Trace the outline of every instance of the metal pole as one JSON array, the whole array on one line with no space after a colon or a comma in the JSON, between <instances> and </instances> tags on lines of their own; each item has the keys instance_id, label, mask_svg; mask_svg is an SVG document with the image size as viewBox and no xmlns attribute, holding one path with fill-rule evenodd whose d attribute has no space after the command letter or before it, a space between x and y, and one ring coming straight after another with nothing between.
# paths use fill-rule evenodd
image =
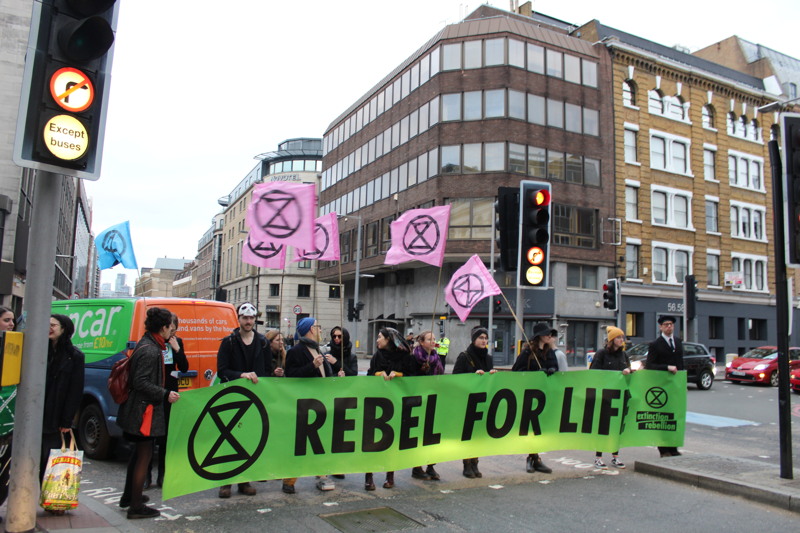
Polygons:
<instances>
[{"instance_id":1,"label":"metal pole","mask_svg":"<svg viewBox=\"0 0 800 533\"><path fill-rule=\"evenodd\" d=\"M775 261L776 293L776 314L778 357L779 431L780 453L780 478L793 479L791 421L791 403L789 385L789 362L788 311L789 305L785 243L783 174L781 164L781 158L777 140L773 140L768 143L772 176Z\"/></svg>"},{"instance_id":2,"label":"metal pole","mask_svg":"<svg viewBox=\"0 0 800 533\"><path fill-rule=\"evenodd\" d=\"M360 284L360 264L361 254L362 232L362 218L357 216L358 223L357 236L356 265L354 288L354 306L358 309ZM360 345L358 334L358 325L359 319L357 316L354 321L353 332L354 345L356 353ZM356 312L360 315L360 311Z\"/></svg>"},{"instance_id":3,"label":"metal pole","mask_svg":"<svg viewBox=\"0 0 800 533\"><path fill-rule=\"evenodd\" d=\"M41 171L37 173L27 261L27 279L24 305L26 312L26 333L24 341L20 383L17 390L10 485L6 523L6 532L13 533L34 531L36 524L36 510L40 494L39 477L42 426L48 343L47 333L49 325L54 278L59 206L64 176Z\"/></svg>"},{"instance_id":4,"label":"metal pole","mask_svg":"<svg viewBox=\"0 0 800 533\"><path fill-rule=\"evenodd\" d=\"M489 303L488 318L488 337L489 335L488 345L490 348L490 354L494 357L494 334L493 323L494 315L493 311L494 307L494 297ZM490 271L494 279L495 273L495 263L496 223L496 216L492 216L491 237L492 235L490 246Z\"/></svg>"}]
</instances>

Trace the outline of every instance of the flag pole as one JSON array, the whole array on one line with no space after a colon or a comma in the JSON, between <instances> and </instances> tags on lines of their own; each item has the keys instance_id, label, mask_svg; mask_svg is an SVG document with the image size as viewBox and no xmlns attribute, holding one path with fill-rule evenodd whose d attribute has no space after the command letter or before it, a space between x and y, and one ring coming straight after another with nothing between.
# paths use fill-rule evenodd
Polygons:
<instances>
[{"instance_id":1,"label":"flag pole","mask_svg":"<svg viewBox=\"0 0 800 533\"><path fill-rule=\"evenodd\" d=\"M500 295L501 295L509 309L510 312L521 332L527 344L530 344L530 340L528 338L526 334L523 326L519 320L517 315L503 292L501 291ZM535 353L531 351L540 367L541 369L541 364L538 359Z\"/></svg>"},{"instance_id":2,"label":"flag pole","mask_svg":"<svg viewBox=\"0 0 800 533\"><path fill-rule=\"evenodd\" d=\"M342 328L344 328L344 301L342 287L342 270L341 261L339 258L338 265L338 277L339 285L340 307L340 323Z\"/></svg>"},{"instance_id":3,"label":"flag pole","mask_svg":"<svg viewBox=\"0 0 800 533\"><path fill-rule=\"evenodd\" d=\"M441 279L443 267L443 263L439 268L439 271L437 285L437 290L435 291L435 295L432 316L431 328L431 332L435 338L437 337L433 334L434 330L436 313L436 308L438 304L438 295L441 289Z\"/></svg>"}]
</instances>

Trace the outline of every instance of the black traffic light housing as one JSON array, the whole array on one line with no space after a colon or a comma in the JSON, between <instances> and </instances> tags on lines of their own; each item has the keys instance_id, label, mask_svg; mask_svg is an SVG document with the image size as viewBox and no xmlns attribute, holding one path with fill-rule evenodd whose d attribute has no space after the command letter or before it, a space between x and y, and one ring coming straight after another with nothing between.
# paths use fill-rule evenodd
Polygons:
<instances>
[{"instance_id":1,"label":"black traffic light housing","mask_svg":"<svg viewBox=\"0 0 800 533\"><path fill-rule=\"evenodd\" d=\"M785 188L784 193L786 201L785 215L786 225L786 264L795 267L800 267L800 113L781 113L781 128L784 168L784 174Z\"/></svg>"},{"instance_id":2,"label":"black traffic light housing","mask_svg":"<svg viewBox=\"0 0 800 533\"><path fill-rule=\"evenodd\" d=\"M603 304L604 308L614 311L618 310L618 279L608 279L603 286L604 295L603 296L604 302Z\"/></svg>"},{"instance_id":3,"label":"black traffic light housing","mask_svg":"<svg viewBox=\"0 0 800 533\"><path fill-rule=\"evenodd\" d=\"M516 187L499 187L497 199L495 206L498 235L498 245L501 264L504 271L516 271L518 267L519 225L519 201L520 189Z\"/></svg>"},{"instance_id":4,"label":"black traffic light housing","mask_svg":"<svg viewBox=\"0 0 800 533\"><path fill-rule=\"evenodd\" d=\"M494 307L493 309L494 313L500 313L502 310L502 301L500 298L494 297L493 302Z\"/></svg>"},{"instance_id":5,"label":"black traffic light housing","mask_svg":"<svg viewBox=\"0 0 800 533\"><path fill-rule=\"evenodd\" d=\"M117 0L43 0L34 2L18 117L16 138L13 157L16 165L89 179L98 179L100 172L114 38L119 6Z\"/></svg>"},{"instance_id":6,"label":"black traffic light housing","mask_svg":"<svg viewBox=\"0 0 800 533\"><path fill-rule=\"evenodd\" d=\"M686 318L690 320L695 318L697 314L696 312L697 294L697 283L694 275L686 275L684 280L685 290L685 306Z\"/></svg>"},{"instance_id":7,"label":"black traffic light housing","mask_svg":"<svg viewBox=\"0 0 800 533\"><path fill-rule=\"evenodd\" d=\"M520 182L519 214L520 228L518 257L519 265L518 283L521 288L538 289L546 289L549 285L549 263L551 212L551 184L546 182L524 181Z\"/></svg>"}]
</instances>

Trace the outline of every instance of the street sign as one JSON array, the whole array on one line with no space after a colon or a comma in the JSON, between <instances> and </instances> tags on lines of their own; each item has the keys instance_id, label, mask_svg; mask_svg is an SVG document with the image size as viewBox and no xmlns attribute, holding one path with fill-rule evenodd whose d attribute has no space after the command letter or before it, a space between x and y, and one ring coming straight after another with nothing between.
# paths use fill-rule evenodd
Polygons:
<instances>
[{"instance_id":1,"label":"street sign","mask_svg":"<svg viewBox=\"0 0 800 533\"><path fill-rule=\"evenodd\" d=\"M58 69L52 76L50 82L50 92L53 99L59 106L68 111L78 112L86 109L91 105L94 100L94 87L91 81L87 75L78 69L70 67Z\"/></svg>"},{"instance_id":2,"label":"street sign","mask_svg":"<svg viewBox=\"0 0 800 533\"><path fill-rule=\"evenodd\" d=\"M293 311L295 315L300 315L298 314L302 313L302 309L300 305L296 305L293 307Z\"/></svg>"}]
</instances>

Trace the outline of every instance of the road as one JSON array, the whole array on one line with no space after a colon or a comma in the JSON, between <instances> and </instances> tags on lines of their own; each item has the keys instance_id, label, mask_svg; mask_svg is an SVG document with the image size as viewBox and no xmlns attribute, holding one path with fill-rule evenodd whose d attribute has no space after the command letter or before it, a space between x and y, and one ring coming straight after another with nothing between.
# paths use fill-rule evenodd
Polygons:
<instances>
[{"instance_id":1,"label":"road","mask_svg":"<svg viewBox=\"0 0 800 533\"><path fill-rule=\"evenodd\" d=\"M481 458L482 480L470 480L462 477L460 460L437 465L443 479L439 482L425 482L411 479L409 470L398 472L396 489L381 489L382 475L376 474L377 492L364 492L362 474L347 475L346 480L337 480L337 490L325 493L315 490L313 477L299 479L295 496L281 493L279 481L255 483L259 493L253 497L235 495L229 500L220 500L212 490L160 502L160 489L147 490L155 505L163 510L162 519L131 522L131 526L148 532L287 531L337 532L336 521L343 531L385 531L422 526L429 531L575 531L661 531L665 532L712 531L796 530L797 514L635 473L633 469L598 471L592 466L592 452L569 450L543 454L544 461L554 469L553 475L527 474L524 470L524 455ZM778 463L777 389L719 382L708 391L699 391L691 384L687 389L689 412L684 453L715 453ZM81 498L92 498L115 509L124 480L125 461L123 448L113 461L87 461ZM653 448L622 449L621 456L630 465L638 459L651 461L658 452ZM800 409L800 395L792 395L792 404ZM373 515L380 512L400 514ZM794 442L800 435L794 430Z\"/></svg>"}]
</instances>

